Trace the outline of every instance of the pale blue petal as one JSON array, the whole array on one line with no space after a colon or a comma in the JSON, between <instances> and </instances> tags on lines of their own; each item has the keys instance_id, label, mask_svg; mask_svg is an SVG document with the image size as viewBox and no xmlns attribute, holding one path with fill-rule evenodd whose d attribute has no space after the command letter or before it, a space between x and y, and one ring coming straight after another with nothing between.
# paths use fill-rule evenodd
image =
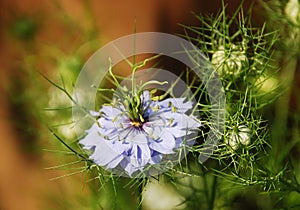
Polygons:
<instances>
[{"instance_id":1,"label":"pale blue petal","mask_svg":"<svg viewBox=\"0 0 300 210\"><path fill-rule=\"evenodd\" d=\"M148 140L148 139L145 132L137 131L132 131L132 133L131 131L127 137L127 141L132 142L136 144L147 144Z\"/></svg>"},{"instance_id":2,"label":"pale blue petal","mask_svg":"<svg viewBox=\"0 0 300 210\"><path fill-rule=\"evenodd\" d=\"M87 131L88 133L84 138L79 141L80 144L82 144L84 149L90 149L94 146L97 145L97 141L101 138L97 132L97 128L98 126L94 124L91 128Z\"/></svg>"},{"instance_id":3,"label":"pale blue petal","mask_svg":"<svg viewBox=\"0 0 300 210\"><path fill-rule=\"evenodd\" d=\"M179 127L191 129L193 129L197 128L201 126L201 123L200 123L193 118L185 115L183 115L182 121L179 121L178 126Z\"/></svg>"},{"instance_id":4,"label":"pale blue petal","mask_svg":"<svg viewBox=\"0 0 300 210\"><path fill-rule=\"evenodd\" d=\"M197 128L201 125L196 120L191 117L188 116L184 114L175 113L171 113L167 112L168 113L164 113L160 114L165 118L167 119L171 119L176 123L176 127L179 129L186 128Z\"/></svg>"},{"instance_id":5,"label":"pale blue petal","mask_svg":"<svg viewBox=\"0 0 300 210\"><path fill-rule=\"evenodd\" d=\"M152 101L151 100L149 91L144 91L141 96L141 98L143 105L144 108L148 107L149 105Z\"/></svg>"},{"instance_id":6,"label":"pale blue petal","mask_svg":"<svg viewBox=\"0 0 300 210\"><path fill-rule=\"evenodd\" d=\"M131 175L132 177L132 174L138 170L136 166L135 168L135 166L130 163L132 162L128 162L128 164L124 167L123 167L130 177Z\"/></svg>"},{"instance_id":7,"label":"pale blue petal","mask_svg":"<svg viewBox=\"0 0 300 210\"><path fill-rule=\"evenodd\" d=\"M158 164L162 159L162 154L156 151L153 151L152 155L151 156L151 160L148 162L151 164Z\"/></svg>"},{"instance_id":8,"label":"pale blue petal","mask_svg":"<svg viewBox=\"0 0 300 210\"><path fill-rule=\"evenodd\" d=\"M130 153L126 158L131 166L132 167L134 166L135 168L139 167L138 156L138 150L137 145L133 144L132 148L131 149Z\"/></svg>"},{"instance_id":9,"label":"pale blue petal","mask_svg":"<svg viewBox=\"0 0 300 210\"><path fill-rule=\"evenodd\" d=\"M105 118L113 120L116 116L118 116L122 114L122 111L119 109L115 108L111 106L104 105L104 107L103 105L100 111L105 115Z\"/></svg>"},{"instance_id":10,"label":"pale blue petal","mask_svg":"<svg viewBox=\"0 0 300 210\"><path fill-rule=\"evenodd\" d=\"M127 142L121 141L116 141L104 140L107 145L108 146L114 151L119 154L123 154L123 153L128 151L132 146L132 144Z\"/></svg>"},{"instance_id":11,"label":"pale blue petal","mask_svg":"<svg viewBox=\"0 0 300 210\"><path fill-rule=\"evenodd\" d=\"M149 147L148 144L140 144L136 147L140 148L141 153L140 160L140 164L141 166L145 166L148 162L149 164L149 162L151 158L151 152Z\"/></svg>"},{"instance_id":12,"label":"pale blue petal","mask_svg":"<svg viewBox=\"0 0 300 210\"><path fill-rule=\"evenodd\" d=\"M158 105L162 108L168 108L168 110L171 110L171 106L174 106L177 110L177 112L182 113L184 113L192 108L192 105L193 103L189 101L188 102L184 102L185 100L185 98L170 98L165 100L157 102L157 106Z\"/></svg>"},{"instance_id":13,"label":"pale blue petal","mask_svg":"<svg viewBox=\"0 0 300 210\"><path fill-rule=\"evenodd\" d=\"M108 120L105 118L99 118L98 121L100 125L101 128L108 129L115 128L115 123L110 120Z\"/></svg>"},{"instance_id":14,"label":"pale blue petal","mask_svg":"<svg viewBox=\"0 0 300 210\"><path fill-rule=\"evenodd\" d=\"M105 166L106 165L117 158L117 157L121 155L122 154L118 153L110 147L107 144L105 140L99 140L94 152L91 156L90 158L94 160L95 163L101 166Z\"/></svg>"},{"instance_id":15,"label":"pale blue petal","mask_svg":"<svg viewBox=\"0 0 300 210\"><path fill-rule=\"evenodd\" d=\"M143 129L147 136L148 134L148 136L151 135L153 132L153 128L150 123L148 123L148 122L144 124L142 128L143 128Z\"/></svg>"},{"instance_id":16,"label":"pale blue petal","mask_svg":"<svg viewBox=\"0 0 300 210\"><path fill-rule=\"evenodd\" d=\"M175 148L176 144L174 136L170 133L166 131L165 131L163 132L162 132L159 139L150 142L149 147L154 150L163 154L170 154L174 153L173 149Z\"/></svg>"},{"instance_id":17,"label":"pale blue petal","mask_svg":"<svg viewBox=\"0 0 300 210\"><path fill-rule=\"evenodd\" d=\"M96 117L100 117L100 113L92 110L89 112L91 116Z\"/></svg>"},{"instance_id":18,"label":"pale blue petal","mask_svg":"<svg viewBox=\"0 0 300 210\"><path fill-rule=\"evenodd\" d=\"M106 169L112 169L117 167L120 162L124 159L124 156L120 155L118 156L113 160L109 163L108 164L106 167Z\"/></svg>"},{"instance_id":19,"label":"pale blue petal","mask_svg":"<svg viewBox=\"0 0 300 210\"><path fill-rule=\"evenodd\" d=\"M154 140L161 138L161 136L164 131L164 126L156 126L152 128L152 133L149 133L150 138Z\"/></svg>"},{"instance_id":20,"label":"pale blue petal","mask_svg":"<svg viewBox=\"0 0 300 210\"><path fill-rule=\"evenodd\" d=\"M156 115L150 115L149 118L149 122L147 122L147 126L152 126L150 127L158 126L163 127L167 125L169 121L170 120L162 117L163 116L158 115L154 114Z\"/></svg>"},{"instance_id":21,"label":"pale blue petal","mask_svg":"<svg viewBox=\"0 0 300 210\"><path fill-rule=\"evenodd\" d=\"M191 132L188 132L188 129L179 129L176 127L166 127L165 129L170 133L176 138L182 137L187 135Z\"/></svg>"}]
</instances>

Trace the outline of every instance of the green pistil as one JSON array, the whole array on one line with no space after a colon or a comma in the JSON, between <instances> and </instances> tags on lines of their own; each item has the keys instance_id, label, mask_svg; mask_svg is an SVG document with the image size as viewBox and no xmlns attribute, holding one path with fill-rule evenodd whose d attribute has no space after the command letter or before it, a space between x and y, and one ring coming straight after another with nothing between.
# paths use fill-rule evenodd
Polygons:
<instances>
[{"instance_id":1,"label":"green pistil","mask_svg":"<svg viewBox=\"0 0 300 210\"><path fill-rule=\"evenodd\" d=\"M136 94L131 97L127 97L131 99L130 100L126 100L124 101L124 105L127 111L129 117L131 121L131 124L136 127L140 127L145 121L144 117L143 116L143 109L140 97L140 94Z\"/></svg>"}]
</instances>

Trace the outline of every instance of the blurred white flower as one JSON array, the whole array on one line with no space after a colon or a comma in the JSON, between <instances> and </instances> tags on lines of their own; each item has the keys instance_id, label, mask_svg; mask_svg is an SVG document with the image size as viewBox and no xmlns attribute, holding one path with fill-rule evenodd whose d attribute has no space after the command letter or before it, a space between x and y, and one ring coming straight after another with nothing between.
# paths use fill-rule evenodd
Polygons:
<instances>
[{"instance_id":1,"label":"blurred white flower","mask_svg":"<svg viewBox=\"0 0 300 210\"><path fill-rule=\"evenodd\" d=\"M75 139L76 137L76 132L74 131L76 131L74 127L73 123L68 122L66 121L62 121L60 126L58 127L58 131L60 135L61 135L66 139Z\"/></svg>"},{"instance_id":2,"label":"blurred white flower","mask_svg":"<svg viewBox=\"0 0 300 210\"><path fill-rule=\"evenodd\" d=\"M68 107L72 105L72 103L65 93L64 93L60 90L54 87L50 87L48 91L48 98L49 96L48 106L51 108L59 108ZM51 114L57 114L53 112L51 112L53 113L49 112Z\"/></svg>"},{"instance_id":3,"label":"blurred white flower","mask_svg":"<svg viewBox=\"0 0 300 210\"><path fill-rule=\"evenodd\" d=\"M289 20L295 24L299 24L300 20L300 14L299 9L300 7L299 0L288 0L290 1L286 4L285 11L284 11L286 16Z\"/></svg>"},{"instance_id":4,"label":"blurred white flower","mask_svg":"<svg viewBox=\"0 0 300 210\"><path fill-rule=\"evenodd\" d=\"M152 210L175 210L186 209L186 206L184 202L184 198L177 192L176 191L172 186L166 183L152 181L150 182L149 182L146 188L143 193L144 200L143 201L143 205L145 209Z\"/></svg>"},{"instance_id":5,"label":"blurred white flower","mask_svg":"<svg viewBox=\"0 0 300 210\"><path fill-rule=\"evenodd\" d=\"M279 82L277 78L275 77L270 76L266 75L261 75L255 82L255 86L259 92L264 93L269 93L273 91L279 86Z\"/></svg>"}]
</instances>

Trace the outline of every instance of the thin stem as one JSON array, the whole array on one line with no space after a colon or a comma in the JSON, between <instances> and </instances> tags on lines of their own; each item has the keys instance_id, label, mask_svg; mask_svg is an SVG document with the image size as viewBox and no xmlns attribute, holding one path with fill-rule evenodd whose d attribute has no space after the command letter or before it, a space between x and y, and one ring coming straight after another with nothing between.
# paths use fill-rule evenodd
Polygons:
<instances>
[{"instance_id":1,"label":"thin stem","mask_svg":"<svg viewBox=\"0 0 300 210\"><path fill-rule=\"evenodd\" d=\"M281 179L281 182L285 185L286 185L289 190L290 188L290 191L294 191L298 193L300 193L300 186L296 184L291 183L283 179Z\"/></svg>"},{"instance_id":2,"label":"thin stem","mask_svg":"<svg viewBox=\"0 0 300 210\"><path fill-rule=\"evenodd\" d=\"M214 177L212 187L211 195L210 197L209 204L209 208L207 209L212 210L214 209L214 203L216 195L217 182L217 178L219 177L215 176Z\"/></svg>"},{"instance_id":3,"label":"thin stem","mask_svg":"<svg viewBox=\"0 0 300 210\"><path fill-rule=\"evenodd\" d=\"M201 167L203 174L202 178L203 180L204 187L205 191L205 196L207 201L211 200L209 198L209 196L208 185L205 172L204 173L203 167Z\"/></svg>"},{"instance_id":4,"label":"thin stem","mask_svg":"<svg viewBox=\"0 0 300 210\"><path fill-rule=\"evenodd\" d=\"M152 57L146 59L141 62L142 63L136 64L134 63L132 70L132 91L133 95L136 93L136 89L135 76L136 71L140 68L145 67L148 62L153 60L159 57L160 55L161 57L161 54L157 54L159 55L156 55Z\"/></svg>"},{"instance_id":5,"label":"thin stem","mask_svg":"<svg viewBox=\"0 0 300 210\"><path fill-rule=\"evenodd\" d=\"M283 163L284 158L288 155L290 151L284 150L281 148L285 148L285 143L281 140L286 138L287 130L289 129L288 126L289 105L291 94L293 81L295 73L297 66L297 58L291 54L285 54L285 58L283 60L284 66L281 70L282 81L285 81L284 85L287 89L284 95L279 98L275 107L275 116L274 121L272 127L273 132L272 133L272 138L274 142L272 145L272 151L271 155L275 158L269 158L272 162L271 164L273 169L279 169Z\"/></svg>"},{"instance_id":6,"label":"thin stem","mask_svg":"<svg viewBox=\"0 0 300 210\"><path fill-rule=\"evenodd\" d=\"M143 179L141 179L139 180L138 193L138 201L137 210L142 210L143 193L144 183L143 184Z\"/></svg>"},{"instance_id":7,"label":"thin stem","mask_svg":"<svg viewBox=\"0 0 300 210\"><path fill-rule=\"evenodd\" d=\"M84 156L76 151L71 147L61 138L52 130L49 128L48 128L49 130L52 134L53 135L65 146L78 157L88 162L90 162L92 161L88 159Z\"/></svg>"}]
</instances>

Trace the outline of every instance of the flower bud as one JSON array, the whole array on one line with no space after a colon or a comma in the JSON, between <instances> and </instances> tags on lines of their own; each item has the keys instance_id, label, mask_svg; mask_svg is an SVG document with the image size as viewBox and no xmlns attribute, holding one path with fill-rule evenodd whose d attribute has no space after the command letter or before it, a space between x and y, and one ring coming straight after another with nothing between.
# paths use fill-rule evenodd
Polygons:
<instances>
[{"instance_id":1,"label":"flower bud","mask_svg":"<svg viewBox=\"0 0 300 210\"><path fill-rule=\"evenodd\" d=\"M251 133L251 131L247 126L243 125L239 125L236 129L232 129L232 130L228 136L227 138L227 142L230 147L234 150L239 149L237 148L241 145L245 145L243 146L249 145L250 141Z\"/></svg>"},{"instance_id":2,"label":"flower bud","mask_svg":"<svg viewBox=\"0 0 300 210\"><path fill-rule=\"evenodd\" d=\"M223 46L220 46L217 51L213 54L211 61L221 76L222 75L233 75L236 77L240 74L243 67L248 66L248 60L245 54L245 51L243 50L239 47L233 44L232 43L228 49Z\"/></svg>"}]
</instances>

